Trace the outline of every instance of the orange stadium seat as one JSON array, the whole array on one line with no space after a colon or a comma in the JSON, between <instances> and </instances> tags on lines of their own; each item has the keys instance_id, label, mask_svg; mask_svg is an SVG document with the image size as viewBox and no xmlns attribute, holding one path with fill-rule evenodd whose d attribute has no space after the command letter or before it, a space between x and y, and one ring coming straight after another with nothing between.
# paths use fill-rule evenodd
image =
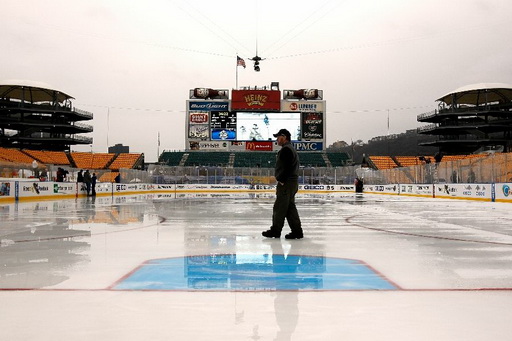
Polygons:
<instances>
[{"instance_id":1,"label":"orange stadium seat","mask_svg":"<svg viewBox=\"0 0 512 341\"><path fill-rule=\"evenodd\" d=\"M6 148L0 147L0 156L5 160L17 163L25 163L29 164L36 160L32 157L28 155L17 149Z\"/></svg>"},{"instance_id":2,"label":"orange stadium seat","mask_svg":"<svg viewBox=\"0 0 512 341\"><path fill-rule=\"evenodd\" d=\"M114 158L115 154L113 153L98 153L76 152L71 152L71 156L76 165L77 168L84 169L105 169L107 164Z\"/></svg>"},{"instance_id":3,"label":"orange stadium seat","mask_svg":"<svg viewBox=\"0 0 512 341\"><path fill-rule=\"evenodd\" d=\"M386 169L397 168L398 166L394 160L391 157L387 156L370 156L369 158L373 163L379 170Z\"/></svg>"},{"instance_id":4,"label":"orange stadium seat","mask_svg":"<svg viewBox=\"0 0 512 341\"><path fill-rule=\"evenodd\" d=\"M28 150L23 150L23 152L31 156L37 160L45 164L62 165L70 165L70 162L65 152L55 151L50 151Z\"/></svg>"},{"instance_id":5,"label":"orange stadium seat","mask_svg":"<svg viewBox=\"0 0 512 341\"><path fill-rule=\"evenodd\" d=\"M118 170L123 168L128 169L130 169L134 167L136 163L139 159L142 154L122 153L117 156L109 167L109 169L114 170Z\"/></svg>"},{"instance_id":6,"label":"orange stadium seat","mask_svg":"<svg viewBox=\"0 0 512 341\"><path fill-rule=\"evenodd\" d=\"M115 177L120 173L118 172L107 172L103 174L102 174L99 179L99 182L115 182Z\"/></svg>"},{"instance_id":7,"label":"orange stadium seat","mask_svg":"<svg viewBox=\"0 0 512 341\"><path fill-rule=\"evenodd\" d=\"M396 156L395 158L399 164L403 167L407 167L419 165L423 164L424 162L419 159L419 157L413 156Z\"/></svg>"}]
</instances>

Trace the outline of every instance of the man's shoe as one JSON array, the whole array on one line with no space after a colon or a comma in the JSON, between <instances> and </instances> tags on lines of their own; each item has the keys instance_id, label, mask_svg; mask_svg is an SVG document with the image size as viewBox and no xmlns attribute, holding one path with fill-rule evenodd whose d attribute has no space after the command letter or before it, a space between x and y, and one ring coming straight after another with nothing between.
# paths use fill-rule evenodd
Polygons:
<instances>
[{"instance_id":1,"label":"man's shoe","mask_svg":"<svg viewBox=\"0 0 512 341\"><path fill-rule=\"evenodd\" d=\"M266 230L268 231L263 231L262 234L264 237L271 238L280 238L280 234L278 234L275 232L271 230Z\"/></svg>"},{"instance_id":2,"label":"man's shoe","mask_svg":"<svg viewBox=\"0 0 512 341\"><path fill-rule=\"evenodd\" d=\"M303 237L303 233L297 233L291 232L293 233L290 233L286 235L285 234L285 239L302 239Z\"/></svg>"}]
</instances>

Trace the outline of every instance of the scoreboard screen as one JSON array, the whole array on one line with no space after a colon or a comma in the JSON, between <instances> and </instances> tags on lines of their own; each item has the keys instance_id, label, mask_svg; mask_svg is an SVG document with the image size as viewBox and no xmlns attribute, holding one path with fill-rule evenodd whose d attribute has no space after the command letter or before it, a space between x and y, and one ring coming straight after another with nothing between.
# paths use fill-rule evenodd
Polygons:
<instances>
[{"instance_id":1,"label":"scoreboard screen","mask_svg":"<svg viewBox=\"0 0 512 341\"><path fill-rule=\"evenodd\" d=\"M210 125L211 129L211 140L236 140L236 129L237 125L236 112L231 112L224 111L220 112L212 112L211 115Z\"/></svg>"},{"instance_id":2,"label":"scoreboard screen","mask_svg":"<svg viewBox=\"0 0 512 341\"><path fill-rule=\"evenodd\" d=\"M234 112L212 112L211 115L211 127L212 129L217 128L232 129L236 129L236 113Z\"/></svg>"},{"instance_id":3,"label":"scoreboard screen","mask_svg":"<svg viewBox=\"0 0 512 341\"><path fill-rule=\"evenodd\" d=\"M237 112L237 141L264 141L275 140L273 134L284 128L290 131L292 140L300 140L301 133L300 129L301 125L301 114L297 112L293 113L271 112Z\"/></svg>"}]
</instances>

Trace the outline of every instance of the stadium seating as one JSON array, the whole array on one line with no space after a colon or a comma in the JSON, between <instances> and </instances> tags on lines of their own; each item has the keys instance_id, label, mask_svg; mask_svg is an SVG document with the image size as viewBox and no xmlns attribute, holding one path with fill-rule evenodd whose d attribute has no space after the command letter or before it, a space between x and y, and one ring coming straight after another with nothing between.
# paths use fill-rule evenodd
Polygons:
<instances>
[{"instance_id":1,"label":"stadium seating","mask_svg":"<svg viewBox=\"0 0 512 341\"><path fill-rule=\"evenodd\" d=\"M115 182L115 177L120 173L118 172L106 172L99 177L98 181L101 182Z\"/></svg>"},{"instance_id":2,"label":"stadium seating","mask_svg":"<svg viewBox=\"0 0 512 341\"><path fill-rule=\"evenodd\" d=\"M163 152L160 157L159 161L164 163L169 166L179 166L185 152Z\"/></svg>"},{"instance_id":3,"label":"stadium seating","mask_svg":"<svg viewBox=\"0 0 512 341\"><path fill-rule=\"evenodd\" d=\"M335 153L336 152L328 152L326 154L330 162L333 167L338 167L345 166L350 158L348 154L339 152Z\"/></svg>"},{"instance_id":4,"label":"stadium seating","mask_svg":"<svg viewBox=\"0 0 512 341\"><path fill-rule=\"evenodd\" d=\"M369 159L378 170L397 168L399 165L389 156L370 156Z\"/></svg>"},{"instance_id":5,"label":"stadium seating","mask_svg":"<svg viewBox=\"0 0 512 341\"><path fill-rule=\"evenodd\" d=\"M465 159L470 158L478 158L488 156L487 154L472 154L468 155L444 155L441 161L443 162L456 161Z\"/></svg>"},{"instance_id":6,"label":"stadium seating","mask_svg":"<svg viewBox=\"0 0 512 341\"><path fill-rule=\"evenodd\" d=\"M301 166L308 167L327 167L327 166L324 159L322 155L322 153L314 152L299 152L299 157Z\"/></svg>"},{"instance_id":7,"label":"stadium seating","mask_svg":"<svg viewBox=\"0 0 512 341\"><path fill-rule=\"evenodd\" d=\"M123 168L125 169L129 169L134 168L134 167L141 156L143 154L125 153L120 153L113 161L108 167L109 169L114 170L118 170Z\"/></svg>"},{"instance_id":8,"label":"stadium seating","mask_svg":"<svg viewBox=\"0 0 512 341\"><path fill-rule=\"evenodd\" d=\"M115 154L113 153L98 153L76 152L71 152L70 154L77 168L84 169L104 169L109 162L114 158Z\"/></svg>"},{"instance_id":9,"label":"stadium seating","mask_svg":"<svg viewBox=\"0 0 512 341\"><path fill-rule=\"evenodd\" d=\"M259 152L189 152L183 166L216 166L220 165L225 166L229 164L231 154L232 158L232 166L236 168L244 167L257 168L275 168L276 152ZM331 153L307 152L299 152L301 166L308 167L327 167L325 155L333 167L338 167L345 166L350 157L345 153ZM169 166L179 166L187 152L172 152L166 151L161 154L159 160Z\"/></svg>"},{"instance_id":10,"label":"stadium seating","mask_svg":"<svg viewBox=\"0 0 512 341\"><path fill-rule=\"evenodd\" d=\"M35 160L34 158L24 153L18 149L10 148L6 148L0 147L0 157L5 160L17 163L21 163L30 164Z\"/></svg>"},{"instance_id":11,"label":"stadium seating","mask_svg":"<svg viewBox=\"0 0 512 341\"><path fill-rule=\"evenodd\" d=\"M407 167L419 165L424 164L424 161L422 161L418 158L420 157L412 156L396 156L395 159L401 167Z\"/></svg>"},{"instance_id":12,"label":"stadium seating","mask_svg":"<svg viewBox=\"0 0 512 341\"><path fill-rule=\"evenodd\" d=\"M190 152L188 157L185 163L185 166L227 166L229 162L230 154L229 152Z\"/></svg>"},{"instance_id":13,"label":"stadium seating","mask_svg":"<svg viewBox=\"0 0 512 341\"><path fill-rule=\"evenodd\" d=\"M42 163L46 164L61 165L70 165L70 162L65 152L59 151L50 151L28 150L23 150L24 153L31 156Z\"/></svg>"},{"instance_id":14,"label":"stadium seating","mask_svg":"<svg viewBox=\"0 0 512 341\"><path fill-rule=\"evenodd\" d=\"M276 159L276 153L272 152L237 152L239 153L234 153L235 157L234 162L234 167L262 168L274 168Z\"/></svg>"}]
</instances>

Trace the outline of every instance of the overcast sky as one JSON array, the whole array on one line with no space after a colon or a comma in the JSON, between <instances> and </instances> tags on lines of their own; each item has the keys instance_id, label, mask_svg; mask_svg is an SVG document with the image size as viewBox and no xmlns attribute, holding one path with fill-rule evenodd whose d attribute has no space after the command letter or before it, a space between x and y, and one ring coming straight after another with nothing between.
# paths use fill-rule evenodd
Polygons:
<instances>
[{"instance_id":1,"label":"overcast sky","mask_svg":"<svg viewBox=\"0 0 512 341\"><path fill-rule=\"evenodd\" d=\"M94 113L93 152L107 152L107 147L119 143L130 146L130 152L144 152L148 162L156 161L158 151L185 149L185 103L192 87L231 89L236 87L236 56L244 57L248 68L238 67L238 86L267 86L274 81L280 82L280 89L318 88L323 90L327 106L327 145L339 140L348 142L402 132L419 126L416 116L437 108L436 99L462 86L484 82L512 83L512 27L510 20L512 0L378 0L260 1L150 0L145 1L111 0L24 0L12 1L2 0L0 27L1 33L0 82L13 79L43 82L74 97L74 106ZM249 59L257 54L262 57L261 72L255 72ZM91 151L91 146L72 147L76 151Z\"/></svg>"}]
</instances>

